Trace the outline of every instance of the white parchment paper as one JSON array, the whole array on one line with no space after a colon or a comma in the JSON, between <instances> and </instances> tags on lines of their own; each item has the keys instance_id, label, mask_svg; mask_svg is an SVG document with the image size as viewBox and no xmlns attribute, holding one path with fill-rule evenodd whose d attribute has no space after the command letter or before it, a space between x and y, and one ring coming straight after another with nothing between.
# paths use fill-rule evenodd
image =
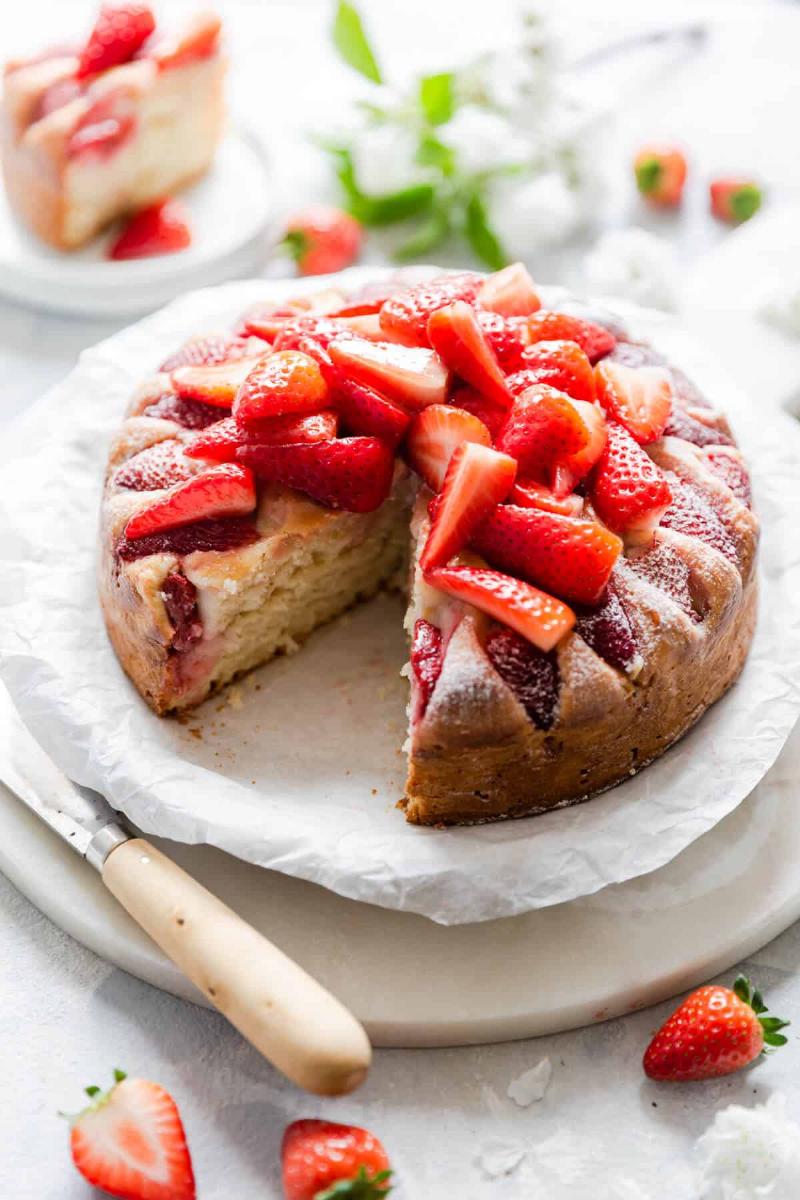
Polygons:
<instances>
[{"instance_id":1,"label":"white parchment paper","mask_svg":"<svg viewBox=\"0 0 800 1200\"><path fill-rule=\"evenodd\" d=\"M400 600L383 596L315 634L298 654L265 667L182 722L155 718L127 681L107 641L94 590L97 512L108 445L135 384L187 335L225 326L255 299L298 292L298 282L251 281L193 293L85 353L74 373L30 410L0 446L0 661L3 679L34 735L68 774L103 792L144 831L187 842L208 842L254 863L307 879L360 901L417 912L445 924L481 921L563 902L661 867L738 805L774 762L800 710L800 430L790 418L752 403L663 316L617 306L635 332L651 337L730 415L755 474L756 502L763 524L761 613L754 645L741 681L682 741L642 773L587 804L528 820L444 831L410 827L394 806L403 789L406 684L397 675L405 659ZM378 272L347 272L349 287Z\"/></svg>"}]
</instances>

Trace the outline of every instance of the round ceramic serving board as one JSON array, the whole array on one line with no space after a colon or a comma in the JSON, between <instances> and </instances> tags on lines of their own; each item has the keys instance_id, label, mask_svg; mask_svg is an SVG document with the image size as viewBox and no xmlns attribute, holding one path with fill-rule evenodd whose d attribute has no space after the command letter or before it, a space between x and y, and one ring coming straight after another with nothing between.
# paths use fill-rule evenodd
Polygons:
<instances>
[{"instance_id":1,"label":"round ceramic serving board","mask_svg":"<svg viewBox=\"0 0 800 1200\"><path fill-rule=\"evenodd\" d=\"M570 903L483 924L443 927L419 916L382 909L342 898L317 886L250 865L212 848L154 841L344 1000L365 1024L375 1045L408 1047L483 1043L552 1033L616 1016L657 1002L721 972L766 943L800 916L800 823L795 820L797 780L800 775L800 729L798 725L773 769L735 811L661 870ZM105 892L99 877L0 785L0 869L44 914L96 953L151 984L200 1004L203 999Z\"/></svg>"},{"instance_id":2,"label":"round ceramic serving board","mask_svg":"<svg viewBox=\"0 0 800 1200\"><path fill-rule=\"evenodd\" d=\"M252 274L263 265L267 250L266 229L272 214L271 182L267 160L260 143L248 134L233 129L221 143L211 170L201 181L179 194L189 211L193 234L192 245L180 253L112 263L104 257L113 233L102 234L81 250L65 254L44 245L29 234L15 219L0 187L0 294L39 309L79 316L104 317L128 317L150 312L185 291Z\"/></svg>"}]
</instances>

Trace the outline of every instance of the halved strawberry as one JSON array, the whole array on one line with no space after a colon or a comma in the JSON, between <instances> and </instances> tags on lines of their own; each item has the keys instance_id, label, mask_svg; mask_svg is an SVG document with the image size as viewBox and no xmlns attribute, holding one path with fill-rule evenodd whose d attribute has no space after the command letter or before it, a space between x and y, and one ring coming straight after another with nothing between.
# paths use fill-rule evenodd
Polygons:
<instances>
[{"instance_id":1,"label":"halved strawberry","mask_svg":"<svg viewBox=\"0 0 800 1200\"><path fill-rule=\"evenodd\" d=\"M508 496L508 503L520 507L532 507L569 516L580 516L583 510L584 502L581 496L574 494L570 494L560 498L549 488L532 480L521 480L515 484Z\"/></svg>"},{"instance_id":2,"label":"halved strawberry","mask_svg":"<svg viewBox=\"0 0 800 1200\"><path fill-rule=\"evenodd\" d=\"M125 260L174 253L186 248L191 244L192 236L188 210L180 200L166 199L139 211L132 216L108 250L108 257L112 260Z\"/></svg>"},{"instance_id":3,"label":"halved strawberry","mask_svg":"<svg viewBox=\"0 0 800 1200\"><path fill-rule=\"evenodd\" d=\"M647 444L661 437L667 424L672 409L673 393L669 370L656 366L628 367L613 361L603 361L595 367L595 377L598 401L609 417L623 425L640 444Z\"/></svg>"},{"instance_id":4,"label":"halved strawberry","mask_svg":"<svg viewBox=\"0 0 800 1200\"><path fill-rule=\"evenodd\" d=\"M192 15L184 27L174 36L159 38L152 47L146 47L147 56L155 60L161 70L185 65L212 56L218 50L222 25L220 18L214 13L206 11Z\"/></svg>"},{"instance_id":5,"label":"halved strawberry","mask_svg":"<svg viewBox=\"0 0 800 1200\"><path fill-rule=\"evenodd\" d=\"M231 411L238 424L245 428L256 429L276 417L286 415L301 416L322 410L329 401L329 388L323 377L318 364L311 356L298 351L289 350L275 352L262 360L249 372L237 391Z\"/></svg>"},{"instance_id":6,"label":"halved strawberry","mask_svg":"<svg viewBox=\"0 0 800 1200\"><path fill-rule=\"evenodd\" d=\"M419 347L409 347L386 342L376 343L363 338L352 337L347 339L332 342L329 349L333 363L358 382L373 388L410 409L419 409L431 404L443 402L446 396L449 373L441 358L433 350Z\"/></svg>"},{"instance_id":7,"label":"halved strawberry","mask_svg":"<svg viewBox=\"0 0 800 1200\"><path fill-rule=\"evenodd\" d=\"M671 502L672 496L667 480L662 472L624 427L614 422L609 422L607 430L607 443L593 473L590 484L590 495L596 511L606 525L636 541L647 540Z\"/></svg>"},{"instance_id":8,"label":"halved strawberry","mask_svg":"<svg viewBox=\"0 0 800 1200\"><path fill-rule=\"evenodd\" d=\"M414 418L407 439L407 449L410 465L424 480L433 491L438 492L442 485L453 453L465 441L490 446L492 440L488 429L479 418L461 409L445 405L432 405L425 409Z\"/></svg>"},{"instance_id":9,"label":"halved strawberry","mask_svg":"<svg viewBox=\"0 0 800 1200\"><path fill-rule=\"evenodd\" d=\"M195 435L191 442L185 446L184 453L187 458L223 462L235 461L237 448L244 444L291 444L332 440L337 436L338 416L333 410L324 410L319 413L299 417L292 415L277 417L255 431L244 432L233 417L227 417Z\"/></svg>"},{"instance_id":10,"label":"halved strawberry","mask_svg":"<svg viewBox=\"0 0 800 1200\"><path fill-rule=\"evenodd\" d=\"M175 352L166 358L159 367L160 372L170 372L182 366L195 366L212 365L235 360L258 353L258 343L241 336L222 334L211 334L193 337L188 340Z\"/></svg>"},{"instance_id":11,"label":"halved strawberry","mask_svg":"<svg viewBox=\"0 0 800 1200\"><path fill-rule=\"evenodd\" d=\"M518 373L527 377L532 373L536 382L545 383L578 400L593 402L595 398L595 382L592 366L586 354L576 342L563 340L537 342L525 349L522 355L523 369ZM509 379L509 386L517 394L518 383L513 384Z\"/></svg>"},{"instance_id":12,"label":"halved strawberry","mask_svg":"<svg viewBox=\"0 0 800 1200\"><path fill-rule=\"evenodd\" d=\"M348 336L342 321L325 316L305 314L283 321L274 336L273 350L295 350L301 348L301 344L306 338L311 337L325 348L335 337Z\"/></svg>"},{"instance_id":13,"label":"halved strawberry","mask_svg":"<svg viewBox=\"0 0 800 1200\"><path fill-rule=\"evenodd\" d=\"M427 577L428 582L434 587L480 609L498 621L507 625L543 651L550 651L573 626L576 618L572 610L559 600L520 580L489 568L470 566L452 566L435 569Z\"/></svg>"},{"instance_id":14,"label":"halved strawberry","mask_svg":"<svg viewBox=\"0 0 800 1200\"><path fill-rule=\"evenodd\" d=\"M228 463L215 466L176 485L167 493L132 516L125 527L124 536L131 541L159 531L166 530L212 518L243 515L252 511L257 503L252 473L245 467Z\"/></svg>"},{"instance_id":15,"label":"halved strawberry","mask_svg":"<svg viewBox=\"0 0 800 1200\"><path fill-rule=\"evenodd\" d=\"M143 1079L127 1078L123 1072L115 1071L116 1084L104 1094L97 1086L85 1089L92 1102L71 1122L70 1145L75 1166L88 1183L108 1194L133 1200L195 1200L196 1192L191 1159L182 1122L174 1099L163 1087Z\"/></svg>"},{"instance_id":16,"label":"halved strawberry","mask_svg":"<svg viewBox=\"0 0 800 1200\"><path fill-rule=\"evenodd\" d=\"M531 315L527 320L529 342L564 340L576 342L584 351L591 362L595 363L613 350L616 345L616 337L609 330L592 322L563 313L549 310L542 310Z\"/></svg>"},{"instance_id":17,"label":"halved strawberry","mask_svg":"<svg viewBox=\"0 0 800 1200\"><path fill-rule=\"evenodd\" d=\"M286 322L305 315L330 316L341 307L344 293L332 288L328 288L316 293L296 296L280 302L270 301L258 302L252 305L240 318L236 332L241 333L248 333L271 342L277 335Z\"/></svg>"},{"instance_id":18,"label":"halved strawberry","mask_svg":"<svg viewBox=\"0 0 800 1200\"><path fill-rule=\"evenodd\" d=\"M369 512L378 508L390 494L394 468L394 455L392 449L379 439L372 437L353 437L318 443L273 446L257 445L239 447L236 460L251 467L257 475L303 492L326 507L355 512Z\"/></svg>"},{"instance_id":19,"label":"halved strawberry","mask_svg":"<svg viewBox=\"0 0 800 1200\"><path fill-rule=\"evenodd\" d=\"M196 473L196 467L191 462L187 462L182 444L175 439L167 439L146 448L134 455L118 468L113 477L115 486L130 490L141 491L162 489L189 478Z\"/></svg>"},{"instance_id":20,"label":"halved strawberry","mask_svg":"<svg viewBox=\"0 0 800 1200\"><path fill-rule=\"evenodd\" d=\"M449 402L455 407L460 408L472 414L485 424L492 437L495 438L508 416L508 409L500 407L476 390L468 385L464 385L454 389Z\"/></svg>"},{"instance_id":21,"label":"halved strawberry","mask_svg":"<svg viewBox=\"0 0 800 1200\"><path fill-rule=\"evenodd\" d=\"M650 145L642 148L637 154L634 161L634 170L637 186L643 197L651 204L661 207L674 207L680 203L687 174L687 164L685 156L679 148L668 145Z\"/></svg>"},{"instance_id":22,"label":"halved strawberry","mask_svg":"<svg viewBox=\"0 0 800 1200\"><path fill-rule=\"evenodd\" d=\"M416 687L412 717L412 723L420 720L424 715L442 668L443 654L443 642L441 630L421 617L415 623L410 654L410 663Z\"/></svg>"},{"instance_id":23,"label":"halved strawberry","mask_svg":"<svg viewBox=\"0 0 800 1200\"><path fill-rule=\"evenodd\" d=\"M394 447L404 436L411 422L411 412L383 396L367 385L359 383L334 364L329 352L315 337L301 338L298 348L316 361L325 380L331 389L332 399L350 433L378 437Z\"/></svg>"},{"instance_id":24,"label":"halved strawberry","mask_svg":"<svg viewBox=\"0 0 800 1200\"><path fill-rule=\"evenodd\" d=\"M255 356L206 366L182 366L173 371L171 377L172 383L179 397L195 400L221 408L230 408L238 390L250 373L261 360L263 356Z\"/></svg>"},{"instance_id":25,"label":"halved strawberry","mask_svg":"<svg viewBox=\"0 0 800 1200\"><path fill-rule=\"evenodd\" d=\"M497 358L480 326L475 310L460 300L434 312L428 320L428 336L430 343L450 369L501 407L509 407L511 396Z\"/></svg>"},{"instance_id":26,"label":"halved strawberry","mask_svg":"<svg viewBox=\"0 0 800 1200\"><path fill-rule=\"evenodd\" d=\"M81 54L76 77L82 78L108 69L130 60L155 30L155 19L149 5L132 0L115 0L115 2L103 4L87 43Z\"/></svg>"},{"instance_id":27,"label":"halved strawberry","mask_svg":"<svg viewBox=\"0 0 800 1200\"><path fill-rule=\"evenodd\" d=\"M521 474L549 481L555 464L582 450L588 444L589 434L580 414L568 396L545 384L538 384L528 389L515 399L508 418L496 439L497 447L517 460Z\"/></svg>"},{"instance_id":28,"label":"halved strawberry","mask_svg":"<svg viewBox=\"0 0 800 1200\"><path fill-rule=\"evenodd\" d=\"M473 301L482 285L482 278L476 274L463 273L440 276L390 296L383 304L380 311L380 324L386 332L411 345L428 346L428 320L433 312L458 300Z\"/></svg>"},{"instance_id":29,"label":"halved strawberry","mask_svg":"<svg viewBox=\"0 0 800 1200\"><path fill-rule=\"evenodd\" d=\"M466 544L474 528L494 507L505 499L513 484L517 469L515 460L491 448L477 443L466 442L457 447L451 458L440 494L435 515L419 562L424 572L445 564Z\"/></svg>"},{"instance_id":30,"label":"halved strawberry","mask_svg":"<svg viewBox=\"0 0 800 1200\"><path fill-rule=\"evenodd\" d=\"M551 590L557 595L582 604L595 604L602 595L622 547L621 540L597 522L567 517L540 509L501 505L477 527L472 539L473 547L492 564L517 576Z\"/></svg>"},{"instance_id":31,"label":"halved strawberry","mask_svg":"<svg viewBox=\"0 0 800 1200\"><path fill-rule=\"evenodd\" d=\"M740 223L749 219L758 211L762 203L762 193L757 184L750 179L736 177L713 180L710 185L710 204L713 215L719 219L732 224Z\"/></svg>"},{"instance_id":32,"label":"halved strawberry","mask_svg":"<svg viewBox=\"0 0 800 1200\"><path fill-rule=\"evenodd\" d=\"M572 492L577 483L585 477L599 459L606 444L606 420L598 405L578 400L571 400L572 405L579 413L588 432L588 440L584 448L556 463L552 478L553 489L559 497L566 497Z\"/></svg>"},{"instance_id":33,"label":"halved strawberry","mask_svg":"<svg viewBox=\"0 0 800 1200\"><path fill-rule=\"evenodd\" d=\"M526 316L538 310L541 305L534 283L525 266L518 261L488 276L478 292L477 300L480 307L503 315L507 317Z\"/></svg>"},{"instance_id":34,"label":"halved strawberry","mask_svg":"<svg viewBox=\"0 0 800 1200\"><path fill-rule=\"evenodd\" d=\"M521 366L524 351L528 344L527 329L524 319L519 317L507 317L495 312L476 309L478 323L503 372L513 372Z\"/></svg>"}]
</instances>

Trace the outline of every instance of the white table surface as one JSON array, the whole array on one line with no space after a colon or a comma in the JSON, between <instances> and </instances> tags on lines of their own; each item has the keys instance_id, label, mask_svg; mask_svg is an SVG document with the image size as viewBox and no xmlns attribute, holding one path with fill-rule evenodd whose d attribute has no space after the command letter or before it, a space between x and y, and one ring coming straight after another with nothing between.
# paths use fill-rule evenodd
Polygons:
<instances>
[{"instance_id":1,"label":"white table surface","mask_svg":"<svg viewBox=\"0 0 800 1200\"><path fill-rule=\"evenodd\" d=\"M668 1011L669 1005L586 1030L528 1042L472 1049L379 1052L369 1083L354 1097L335 1102L307 1099L281 1080L219 1017L158 992L102 962L56 929L0 878L0 1196L25 1200L78 1200L89 1191L68 1165L66 1127L56 1111L76 1109L83 1084L106 1081L115 1065L157 1079L175 1093L187 1124L202 1200L279 1198L278 1146L284 1125L300 1115L321 1115L367 1124L385 1140L405 1183L402 1196L562 1200L696 1200L694 1141L722 1106L761 1103L774 1091L784 1092L796 1120L800 1113L797 1040L758 1069L704 1086L658 1087L644 1080L639 1059L651 1032ZM800 5L718 3L649 5L651 19L708 10L719 21L705 59L661 67L631 110L620 111L620 156L644 138L668 133L682 138L714 167L749 165L771 181L776 198L800 194L800 159L789 153L800 96L796 67ZM313 156L297 152L299 126L309 123L321 95L328 106L347 94L351 81L326 55L321 25L325 6L313 0L221 0L241 63L235 88L238 107L271 133L277 163L292 162L292 174L275 180L281 196L307 199L316 168ZM0 421L9 419L70 369L81 349L113 331L115 325L50 318L0 302ZM388 38L390 64L445 65L457 51L485 41L486 14L497 28L501 3L424 4L416 0L398 5L367 3L376 30ZM766 989L776 1011L800 1023L800 924L744 964ZM36 30L69 31L94 8L87 0L27 0L4 25L4 46L36 44ZM527 1141L534 1149L529 1173L490 1181L475 1162L481 1147L494 1137ZM660 223L688 264L725 236L693 205L682 221ZM627 27L638 5L574 3L561 6L566 17L577 14L583 37ZM547 1054L554 1066L552 1083L543 1102L523 1111L505 1097L509 1081ZM292 105L286 103L291 55L307 53L315 90L291 87ZM643 221L636 203L624 197L611 208L609 224ZM276 136L269 124L276 111L285 122Z\"/></svg>"}]
</instances>

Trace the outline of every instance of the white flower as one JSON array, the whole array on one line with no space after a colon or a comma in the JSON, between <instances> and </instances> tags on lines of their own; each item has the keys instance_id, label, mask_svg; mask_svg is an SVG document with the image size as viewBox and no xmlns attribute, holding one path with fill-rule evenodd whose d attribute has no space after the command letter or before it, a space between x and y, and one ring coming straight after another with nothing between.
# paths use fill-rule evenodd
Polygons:
<instances>
[{"instance_id":1,"label":"white flower","mask_svg":"<svg viewBox=\"0 0 800 1200\"><path fill-rule=\"evenodd\" d=\"M586 291L594 294L614 296L662 309L674 309L677 301L677 268L672 249L663 239L640 228L634 227L628 229L612 231L602 236L585 260Z\"/></svg>"},{"instance_id":2,"label":"white flower","mask_svg":"<svg viewBox=\"0 0 800 1200\"><path fill-rule=\"evenodd\" d=\"M394 123L388 122L357 130L353 135L351 147L356 180L362 191L368 195L375 196L391 193L425 180L429 173L414 161L419 141L413 132Z\"/></svg>"},{"instance_id":3,"label":"white flower","mask_svg":"<svg viewBox=\"0 0 800 1200\"><path fill-rule=\"evenodd\" d=\"M718 1113L710 1127L697 1143L701 1159L701 1200L788 1200L800 1196L800 1125L787 1115L785 1097L774 1093L765 1104L750 1109L737 1105L729 1106Z\"/></svg>"},{"instance_id":4,"label":"white flower","mask_svg":"<svg viewBox=\"0 0 800 1200\"><path fill-rule=\"evenodd\" d=\"M507 1090L507 1094L519 1107L527 1107L543 1098L550 1081L552 1073L552 1066L549 1058L545 1057L537 1065L521 1074L510 1083Z\"/></svg>"},{"instance_id":5,"label":"white flower","mask_svg":"<svg viewBox=\"0 0 800 1200\"><path fill-rule=\"evenodd\" d=\"M528 179L510 178L496 180L491 187L489 205L491 223L511 259L528 259L537 251L563 242L575 232L580 223L580 213L575 195L558 172L551 171Z\"/></svg>"},{"instance_id":6,"label":"white flower","mask_svg":"<svg viewBox=\"0 0 800 1200\"><path fill-rule=\"evenodd\" d=\"M525 162L530 158L531 149L527 141L516 132L507 118L473 104L466 104L458 109L450 121L439 127L438 133L442 141L455 151L460 168L467 173L480 172Z\"/></svg>"}]
</instances>

